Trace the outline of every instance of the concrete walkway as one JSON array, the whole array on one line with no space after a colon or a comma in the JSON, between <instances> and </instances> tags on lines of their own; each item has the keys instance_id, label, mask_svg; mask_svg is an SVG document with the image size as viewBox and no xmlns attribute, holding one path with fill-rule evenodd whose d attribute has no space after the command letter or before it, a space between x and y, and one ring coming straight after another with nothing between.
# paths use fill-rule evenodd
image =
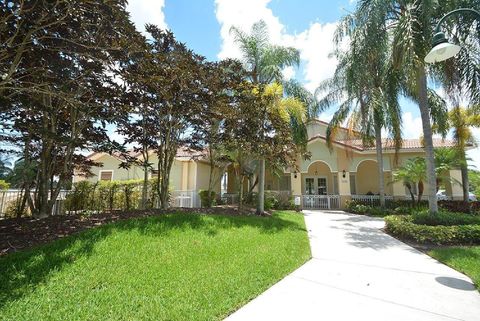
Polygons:
<instances>
[{"instance_id":1,"label":"concrete walkway","mask_svg":"<svg viewBox=\"0 0 480 321\"><path fill-rule=\"evenodd\" d=\"M469 278L380 231L384 224L383 220L339 212L329 213L318 211L305 211L305 218L308 230L313 258L301 267L230 316L226 320L263 320L326 320L383 320L416 321L439 320L480 320L480 294L476 291Z\"/></svg>"}]
</instances>

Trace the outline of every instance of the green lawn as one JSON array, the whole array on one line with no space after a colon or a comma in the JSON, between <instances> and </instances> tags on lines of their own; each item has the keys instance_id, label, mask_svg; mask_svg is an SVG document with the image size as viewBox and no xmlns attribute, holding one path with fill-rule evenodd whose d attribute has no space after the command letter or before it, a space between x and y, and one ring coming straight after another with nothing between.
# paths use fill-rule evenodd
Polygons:
<instances>
[{"instance_id":1,"label":"green lawn","mask_svg":"<svg viewBox=\"0 0 480 321\"><path fill-rule=\"evenodd\" d=\"M473 281L478 289L480 289L480 246L473 246L471 247L453 247L437 249L433 250L429 252L430 255L438 260L463 273L469 276Z\"/></svg>"},{"instance_id":2,"label":"green lawn","mask_svg":"<svg viewBox=\"0 0 480 321\"><path fill-rule=\"evenodd\" d=\"M310 258L310 249L302 215L292 212L278 212L272 217L234 217L178 214L123 221L89 230L32 250L10 254L0 259L0 320L161 320L210 320L221 319L259 294Z\"/></svg>"}]
</instances>

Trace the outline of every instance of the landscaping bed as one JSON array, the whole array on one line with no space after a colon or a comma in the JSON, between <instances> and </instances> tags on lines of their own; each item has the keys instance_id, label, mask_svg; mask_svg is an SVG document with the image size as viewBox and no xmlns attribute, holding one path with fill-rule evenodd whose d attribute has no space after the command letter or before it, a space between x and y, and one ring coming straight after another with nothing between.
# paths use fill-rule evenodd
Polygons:
<instances>
[{"instance_id":1,"label":"landscaping bed","mask_svg":"<svg viewBox=\"0 0 480 321\"><path fill-rule=\"evenodd\" d=\"M231 215L161 214L143 218L123 220L84 231L28 250L11 253L0 258L0 320L94 320L99 319L134 320L220 320L257 296L310 258L310 249L303 216L294 212L274 212L271 217Z\"/></svg>"},{"instance_id":2,"label":"landscaping bed","mask_svg":"<svg viewBox=\"0 0 480 321\"><path fill-rule=\"evenodd\" d=\"M87 214L83 214L52 216L40 219L29 218L11 219L0 220L0 256L16 251L52 241L83 230L113 222L133 218L155 216L173 212L178 213L194 213L229 215L254 215L254 210L248 208L239 212L237 208L225 206L221 207L205 208L170 208L166 210L155 209L149 210L115 211L111 213Z\"/></svg>"},{"instance_id":3,"label":"landscaping bed","mask_svg":"<svg viewBox=\"0 0 480 321\"><path fill-rule=\"evenodd\" d=\"M426 212L421 212L410 215L393 215L385 217L386 226L385 228L386 232L402 240L411 241L421 244L444 245L465 245L480 244L480 217L467 214L445 212L441 211L434 216Z\"/></svg>"}]
</instances>

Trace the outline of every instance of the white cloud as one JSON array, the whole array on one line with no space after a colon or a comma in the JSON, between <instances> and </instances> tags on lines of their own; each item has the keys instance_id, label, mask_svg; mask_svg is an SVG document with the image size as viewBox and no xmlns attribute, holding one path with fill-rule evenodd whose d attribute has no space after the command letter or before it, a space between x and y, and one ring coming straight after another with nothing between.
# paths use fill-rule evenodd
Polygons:
<instances>
[{"instance_id":1,"label":"white cloud","mask_svg":"<svg viewBox=\"0 0 480 321\"><path fill-rule=\"evenodd\" d=\"M267 6L270 0L244 0L240 1L224 0L215 0L216 8L215 12L217 19L221 26L221 33L222 43L221 50L218 56L220 59L229 58L241 58L241 53L234 41L233 37L230 33L230 27L235 26L242 30L249 31L252 25L259 20L264 20L269 28L270 40L274 43L278 44L282 43L281 39L284 32L284 27L280 22L278 18L274 16L271 10Z\"/></svg>"},{"instance_id":2,"label":"white cloud","mask_svg":"<svg viewBox=\"0 0 480 321\"><path fill-rule=\"evenodd\" d=\"M286 67L282 72L283 76L285 80L289 80L295 77L296 72L294 68L290 66L288 67Z\"/></svg>"},{"instance_id":3,"label":"white cloud","mask_svg":"<svg viewBox=\"0 0 480 321\"><path fill-rule=\"evenodd\" d=\"M308 29L298 34L288 34L285 27L267 6L271 0L245 0L241 1L223 0L216 0L216 17L221 26L221 34L222 42L221 49L218 55L219 59L230 58L241 58L241 53L230 32L230 27L235 26L242 30L249 32L253 24L261 19L265 21L268 27L271 42L275 44L287 46L292 46L299 49L302 61L306 63L303 71L307 89L313 91L321 81L332 76L338 62L333 58L329 58L329 54L333 51L333 34L336 27L336 23L329 23L325 24L315 23L311 24ZM292 70L287 70L283 73L289 76L293 76Z\"/></svg>"},{"instance_id":4,"label":"white cloud","mask_svg":"<svg viewBox=\"0 0 480 321\"><path fill-rule=\"evenodd\" d=\"M412 113L410 112L405 112L402 114L403 128L402 135L403 133L403 138L410 139L418 139L422 134L423 136L423 131L422 122L420 117L414 117Z\"/></svg>"},{"instance_id":5,"label":"white cloud","mask_svg":"<svg viewBox=\"0 0 480 321\"><path fill-rule=\"evenodd\" d=\"M301 55L301 59L305 61L306 65L304 71L304 75L306 82L305 87L313 92L320 82L333 76L338 62L335 58L328 56L334 51L333 37L337 24L333 23L322 24L318 23L312 23L308 29L298 35L293 37L293 41L292 45L300 50Z\"/></svg>"},{"instance_id":6,"label":"white cloud","mask_svg":"<svg viewBox=\"0 0 480 321\"><path fill-rule=\"evenodd\" d=\"M167 29L167 25L165 19L163 11L165 4L165 0L129 0L127 7L127 9L131 14L132 21L135 23L136 28L142 32L145 32L145 24L149 23L154 24L163 29Z\"/></svg>"}]
</instances>

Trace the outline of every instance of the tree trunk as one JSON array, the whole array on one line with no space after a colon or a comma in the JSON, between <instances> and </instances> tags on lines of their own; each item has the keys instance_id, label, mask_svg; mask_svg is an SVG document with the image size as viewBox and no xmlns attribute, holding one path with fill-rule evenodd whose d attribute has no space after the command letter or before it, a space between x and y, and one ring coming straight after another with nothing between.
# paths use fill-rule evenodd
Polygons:
<instances>
[{"instance_id":1,"label":"tree trunk","mask_svg":"<svg viewBox=\"0 0 480 321\"><path fill-rule=\"evenodd\" d=\"M259 165L258 189L258 197L257 212L256 210L257 215L263 215L264 211L264 196L265 168L265 159L261 159Z\"/></svg>"},{"instance_id":2,"label":"tree trunk","mask_svg":"<svg viewBox=\"0 0 480 321\"><path fill-rule=\"evenodd\" d=\"M463 151L462 154L462 158L461 172L462 182L463 198L464 202L468 202L469 200L469 184L468 171L468 167L465 155L465 151Z\"/></svg>"},{"instance_id":3,"label":"tree trunk","mask_svg":"<svg viewBox=\"0 0 480 321\"><path fill-rule=\"evenodd\" d=\"M240 180L239 189L239 194L238 209L239 211L242 210L243 204L243 185L244 177L245 176L241 175L240 176L239 182Z\"/></svg>"},{"instance_id":4,"label":"tree trunk","mask_svg":"<svg viewBox=\"0 0 480 321\"><path fill-rule=\"evenodd\" d=\"M254 183L250 186L249 190L249 194L253 192L254 189L258 183L258 174L255 178L255 179Z\"/></svg>"},{"instance_id":5,"label":"tree trunk","mask_svg":"<svg viewBox=\"0 0 480 321\"><path fill-rule=\"evenodd\" d=\"M412 191L412 188L410 183L409 183L405 185L407 188L409 192L411 198L412 206L413 208L415 205L415 197Z\"/></svg>"},{"instance_id":6,"label":"tree trunk","mask_svg":"<svg viewBox=\"0 0 480 321\"><path fill-rule=\"evenodd\" d=\"M418 184L418 193L417 202L417 206L420 206L420 203L423 195L424 189L424 185L423 181L419 181Z\"/></svg>"},{"instance_id":7,"label":"tree trunk","mask_svg":"<svg viewBox=\"0 0 480 321\"><path fill-rule=\"evenodd\" d=\"M378 177L379 189L379 193L380 207L383 208L385 207L385 184L384 180L383 161L382 143L381 128L377 125L375 129L376 143L376 151L379 179Z\"/></svg>"},{"instance_id":8,"label":"tree trunk","mask_svg":"<svg viewBox=\"0 0 480 321\"><path fill-rule=\"evenodd\" d=\"M147 205L148 193L148 166L145 166L144 169L144 175L142 191L141 208L142 209L146 209Z\"/></svg>"},{"instance_id":9,"label":"tree trunk","mask_svg":"<svg viewBox=\"0 0 480 321\"><path fill-rule=\"evenodd\" d=\"M434 214L438 212L438 208L436 192L436 178L435 169L434 154L432 134L432 130L430 120L430 115L427 91L427 85L424 65L420 65L417 70L417 81L418 91L419 107L422 121L424 141L424 148L426 155L426 162L428 190L428 195L429 209L430 213Z\"/></svg>"}]
</instances>

